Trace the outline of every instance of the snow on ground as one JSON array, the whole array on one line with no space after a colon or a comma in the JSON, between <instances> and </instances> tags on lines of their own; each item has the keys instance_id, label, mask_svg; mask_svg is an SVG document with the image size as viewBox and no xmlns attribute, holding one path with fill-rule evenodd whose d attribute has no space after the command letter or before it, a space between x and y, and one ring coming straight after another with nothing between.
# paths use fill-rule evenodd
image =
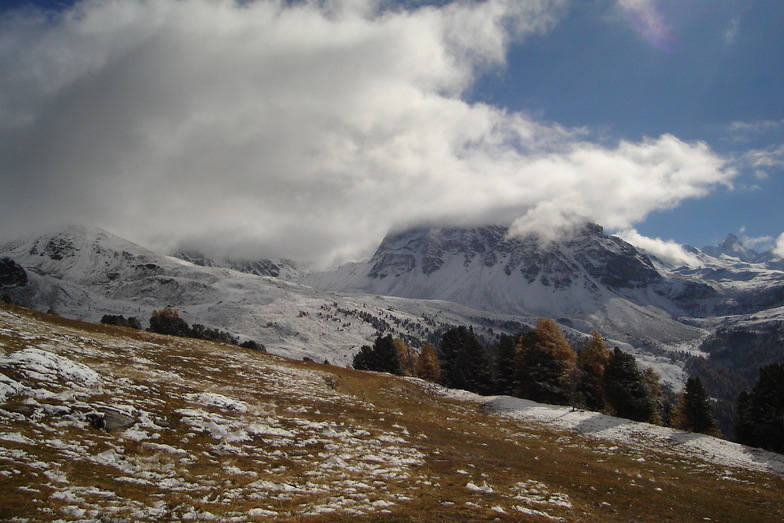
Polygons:
<instances>
[{"instance_id":1,"label":"snow on ground","mask_svg":"<svg viewBox=\"0 0 784 523\"><path fill-rule=\"evenodd\" d=\"M219 365L192 340L170 341L167 345L127 338L120 340L97 333L91 338L70 335L0 309L0 340L23 340L26 346L0 355L0 475L11 477L21 474L45 478L46 495L36 486L39 517L75 519L125 518L147 520L158 518L244 520L249 516L261 518L342 513L363 516L412 499L399 492L414 492L422 482L433 480L416 473L424 458L404 427L357 426L337 415L323 416L321 409L362 405L362 401L330 388L324 372L293 367L281 360L238 349L221 353ZM79 473L80 463L85 467L101 466L108 476L91 479L105 488L92 487ZM231 513L234 500L251 500L256 505L250 513ZM230 386L207 377L225 372L231 376ZM65 502L58 514L52 514L47 498ZM176 374L166 360L174 357L178 362ZM110 418L120 425L107 433ZM209 390L214 382L221 392ZM177 499L176 507L166 500Z\"/></svg>"},{"instance_id":2,"label":"snow on ground","mask_svg":"<svg viewBox=\"0 0 784 523\"><path fill-rule=\"evenodd\" d=\"M4 492L29 498L39 519L219 520L226 521L306 517L368 517L411 502L422 489L435 489L443 479L427 471L424 437L391 420L403 414L395 409L384 410L335 386L336 375L311 367L296 366L279 357L231 347L216 354L214 345L194 340L160 338L142 333L122 338L103 334L99 327L88 334L0 308L0 479L14 485ZM640 450L638 460L660 451L720 464L784 475L784 457L713 438L509 397L484 397L408 378L424 394L437 394L461 401L454 409L483 407L504 416L557 427ZM515 484L504 484L469 462L455 462L458 488L468 497L464 508L489 510L505 517L558 519L575 500L542 481L515 477ZM579 439L563 435L565 446ZM471 438L471 426L465 426L466 438ZM722 479L734 480L730 469ZM442 505L456 504L447 497Z\"/></svg>"},{"instance_id":3,"label":"snow on ground","mask_svg":"<svg viewBox=\"0 0 784 523\"><path fill-rule=\"evenodd\" d=\"M486 402L485 408L508 417L545 424L571 430L575 433L651 451L663 451L680 454L686 457L695 457L718 465L762 471L784 476L784 456L778 454L749 447L718 438L609 416L594 412L574 410L568 407L539 404L528 400L503 396L493 398Z\"/></svg>"}]
</instances>

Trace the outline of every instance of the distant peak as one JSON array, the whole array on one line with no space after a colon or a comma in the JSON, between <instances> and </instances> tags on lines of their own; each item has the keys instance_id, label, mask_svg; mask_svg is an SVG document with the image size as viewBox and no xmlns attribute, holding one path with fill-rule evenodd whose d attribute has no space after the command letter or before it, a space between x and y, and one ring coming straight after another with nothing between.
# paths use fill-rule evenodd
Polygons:
<instances>
[{"instance_id":1,"label":"distant peak","mask_svg":"<svg viewBox=\"0 0 784 523\"><path fill-rule=\"evenodd\" d=\"M741 239L733 233L729 233L724 241L717 246L708 246L701 249L704 253L714 257L726 256L736 258L745 262L753 262L759 257L758 253L752 249L746 247Z\"/></svg>"}]
</instances>

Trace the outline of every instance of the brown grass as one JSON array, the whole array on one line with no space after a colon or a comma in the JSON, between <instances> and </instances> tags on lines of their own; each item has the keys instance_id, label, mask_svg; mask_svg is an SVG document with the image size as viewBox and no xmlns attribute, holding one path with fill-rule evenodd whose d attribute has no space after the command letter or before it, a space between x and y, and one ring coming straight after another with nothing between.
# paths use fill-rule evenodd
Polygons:
<instances>
[{"instance_id":1,"label":"brown grass","mask_svg":"<svg viewBox=\"0 0 784 523\"><path fill-rule=\"evenodd\" d=\"M104 507L105 513L93 517L137 519L132 511L159 502L159 520L180 520L189 506L220 517L263 521L265 517L239 517L255 507L273 507L285 521L543 521L547 518L520 512L516 505L570 521L784 521L784 478L733 468L732 481L724 479L726 469L700 460L661 452L642 455L639 450L543 426L527 424L482 411L479 405L445 398L421 383L391 376L296 361L201 341L177 339L132 330L75 321L7 306L37 328L36 332L81 337L122 345L124 340L150 343L150 349L104 351L74 359L115 378L127 378L141 393L122 402L137 402L169 423L152 442L185 450L189 457L171 454L76 423L60 424L50 418L37 422L0 417L0 432L18 432L39 445L0 441L6 451L18 450L68 477L69 487L97 488L99 493L82 492L82 502L58 498L63 486L28 461L0 458L0 519L29 518L33 520L68 519L65 506ZM249 493L248 484L260 480L301 485L310 476L319 453L329 453L322 441L309 446L305 457L297 440L275 442L282 456L269 458L273 439L263 438L248 444L245 455L211 453L215 439L186 425L177 411L190 406L183 396L208 389L242 400L270 416L280 415L282 428L296 430L293 411L299 419L369 432L373 438L386 434L405 435L406 444L425 455L421 463L408 469L409 478L376 486L364 503L403 496L407 499L361 516L342 511L308 518L304 512L337 496L335 490L270 499L225 498L233 490ZM125 454L157 471L176 466L180 477L197 487L184 490L168 489L164 483L139 484L121 480L117 468L82 460L44 443L54 438L82 445L92 455L121 446ZM271 375L279 367L312 370L323 394L304 394L280 389ZM156 380L145 367L131 361L134 356L145 357L161 368L175 371L183 380ZM514 498L538 489L569 499L570 506ZM37 344L37 340L0 333L3 350L10 352ZM343 476L324 474L312 482L374 481L361 473L343 472ZM90 397L90 404L113 403L112 389ZM493 493L469 491L468 482L492 487ZM207 406L203 409L229 418L243 416ZM18 406L23 398L16 397L0 408ZM249 473L243 476L226 472L230 466ZM0 366L0 371L12 376L12 369Z\"/></svg>"}]
</instances>

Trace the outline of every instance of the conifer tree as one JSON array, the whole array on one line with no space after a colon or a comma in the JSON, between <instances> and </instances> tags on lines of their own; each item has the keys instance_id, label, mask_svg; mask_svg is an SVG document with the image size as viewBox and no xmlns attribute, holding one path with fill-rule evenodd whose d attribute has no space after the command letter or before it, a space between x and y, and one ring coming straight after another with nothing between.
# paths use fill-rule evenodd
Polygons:
<instances>
[{"instance_id":1,"label":"conifer tree","mask_svg":"<svg viewBox=\"0 0 784 523\"><path fill-rule=\"evenodd\" d=\"M645 387L652 404L654 411L649 422L655 424L660 425L665 424L665 419L668 423L671 416L669 403L665 397L661 387L661 376L651 367L647 367L642 374Z\"/></svg>"},{"instance_id":2,"label":"conifer tree","mask_svg":"<svg viewBox=\"0 0 784 523\"><path fill-rule=\"evenodd\" d=\"M435 351L431 345L425 343L418 358L416 368L416 376L432 383L439 383L441 374L440 364L436 355Z\"/></svg>"},{"instance_id":3,"label":"conifer tree","mask_svg":"<svg viewBox=\"0 0 784 523\"><path fill-rule=\"evenodd\" d=\"M607 409L607 404L604 391L603 380L605 369L610 359L611 353L599 332L594 330L582 351L578 354L578 361L579 367L582 372L578 390L585 407L590 410L602 412Z\"/></svg>"},{"instance_id":4,"label":"conifer tree","mask_svg":"<svg viewBox=\"0 0 784 523\"><path fill-rule=\"evenodd\" d=\"M496 349L494 389L496 394L505 395L513 395L516 389L515 380L515 369L517 353L517 340L515 336L504 335L499 338L499 343Z\"/></svg>"},{"instance_id":5,"label":"conifer tree","mask_svg":"<svg viewBox=\"0 0 784 523\"><path fill-rule=\"evenodd\" d=\"M188 337L191 331L189 325L180 316L177 310L169 307L153 312L150 319L149 331L161 334L184 337Z\"/></svg>"},{"instance_id":6,"label":"conifer tree","mask_svg":"<svg viewBox=\"0 0 784 523\"><path fill-rule=\"evenodd\" d=\"M373 347L363 346L355 356L353 362L354 368L358 370L368 370L380 372L388 372L394 374L401 374L401 370L398 357L398 351L391 334L384 337L378 336L374 343Z\"/></svg>"},{"instance_id":7,"label":"conifer tree","mask_svg":"<svg viewBox=\"0 0 784 523\"><path fill-rule=\"evenodd\" d=\"M652 421L655 410L644 381L643 375L640 371L633 356L624 352L616 346L605 369L603 382L605 394L612 411L616 416L637 421Z\"/></svg>"},{"instance_id":8,"label":"conifer tree","mask_svg":"<svg viewBox=\"0 0 784 523\"><path fill-rule=\"evenodd\" d=\"M750 393L742 393L738 400L735 432L739 442L744 444L758 447L784 454L784 363L773 363L760 369L759 379Z\"/></svg>"},{"instance_id":9,"label":"conifer tree","mask_svg":"<svg viewBox=\"0 0 784 523\"><path fill-rule=\"evenodd\" d=\"M671 424L675 428L692 432L702 433L719 437L720 433L717 427L712 411L712 405L707 390L699 377L689 377L672 416Z\"/></svg>"},{"instance_id":10,"label":"conifer tree","mask_svg":"<svg viewBox=\"0 0 784 523\"><path fill-rule=\"evenodd\" d=\"M572 380L577 358L575 352L552 319L544 318L538 321L535 330L521 336L517 362L517 378L518 392L521 397L544 403L568 405L572 398Z\"/></svg>"},{"instance_id":11,"label":"conifer tree","mask_svg":"<svg viewBox=\"0 0 784 523\"><path fill-rule=\"evenodd\" d=\"M483 394L491 392L491 378L490 365L486 350L477 339L472 329L468 329L462 325L451 329L444 333L440 349L441 371L442 382L445 386L467 390Z\"/></svg>"}]
</instances>

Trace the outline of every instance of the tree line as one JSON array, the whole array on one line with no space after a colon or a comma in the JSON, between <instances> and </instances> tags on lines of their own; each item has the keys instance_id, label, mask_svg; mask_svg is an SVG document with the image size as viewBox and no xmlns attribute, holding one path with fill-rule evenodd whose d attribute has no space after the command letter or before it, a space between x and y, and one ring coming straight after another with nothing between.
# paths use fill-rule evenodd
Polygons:
<instances>
[{"instance_id":1,"label":"tree line","mask_svg":"<svg viewBox=\"0 0 784 523\"><path fill-rule=\"evenodd\" d=\"M228 332L198 324L189 325L179 314L176 309L168 307L153 312L149 320L149 327L147 331L160 334L206 340L221 343L238 346L255 350L265 350L264 346L252 340L240 341ZM141 329L141 323L137 318L132 316L127 318L121 315L107 315L102 316L101 323L130 328Z\"/></svg>"},{"instance_id":2,"label":"tree line","mask_svg":"<svg viewBox=\"0 0 784 523\"><path fill-rule=\"evenodd\" d=\"M552 319L539 319L534 329L514 335L501 335L495 345L483 345L470 327L456 326L444 332L437 350L426 344L420 355L390 335L377 338L373 346L363 346L354 358L354 368L362 370L373 370L420 377L449 387L462 389L485 395L510 395L539 402L595 411L624 418L719 436L708 392L699 377L689 378L682 393L675 398L669 397L660 383L660 376L651 368L640 370L634 356L616 347L611 351L598 331L594 331L576 351Z\"/></svg>"}]
</instances>

